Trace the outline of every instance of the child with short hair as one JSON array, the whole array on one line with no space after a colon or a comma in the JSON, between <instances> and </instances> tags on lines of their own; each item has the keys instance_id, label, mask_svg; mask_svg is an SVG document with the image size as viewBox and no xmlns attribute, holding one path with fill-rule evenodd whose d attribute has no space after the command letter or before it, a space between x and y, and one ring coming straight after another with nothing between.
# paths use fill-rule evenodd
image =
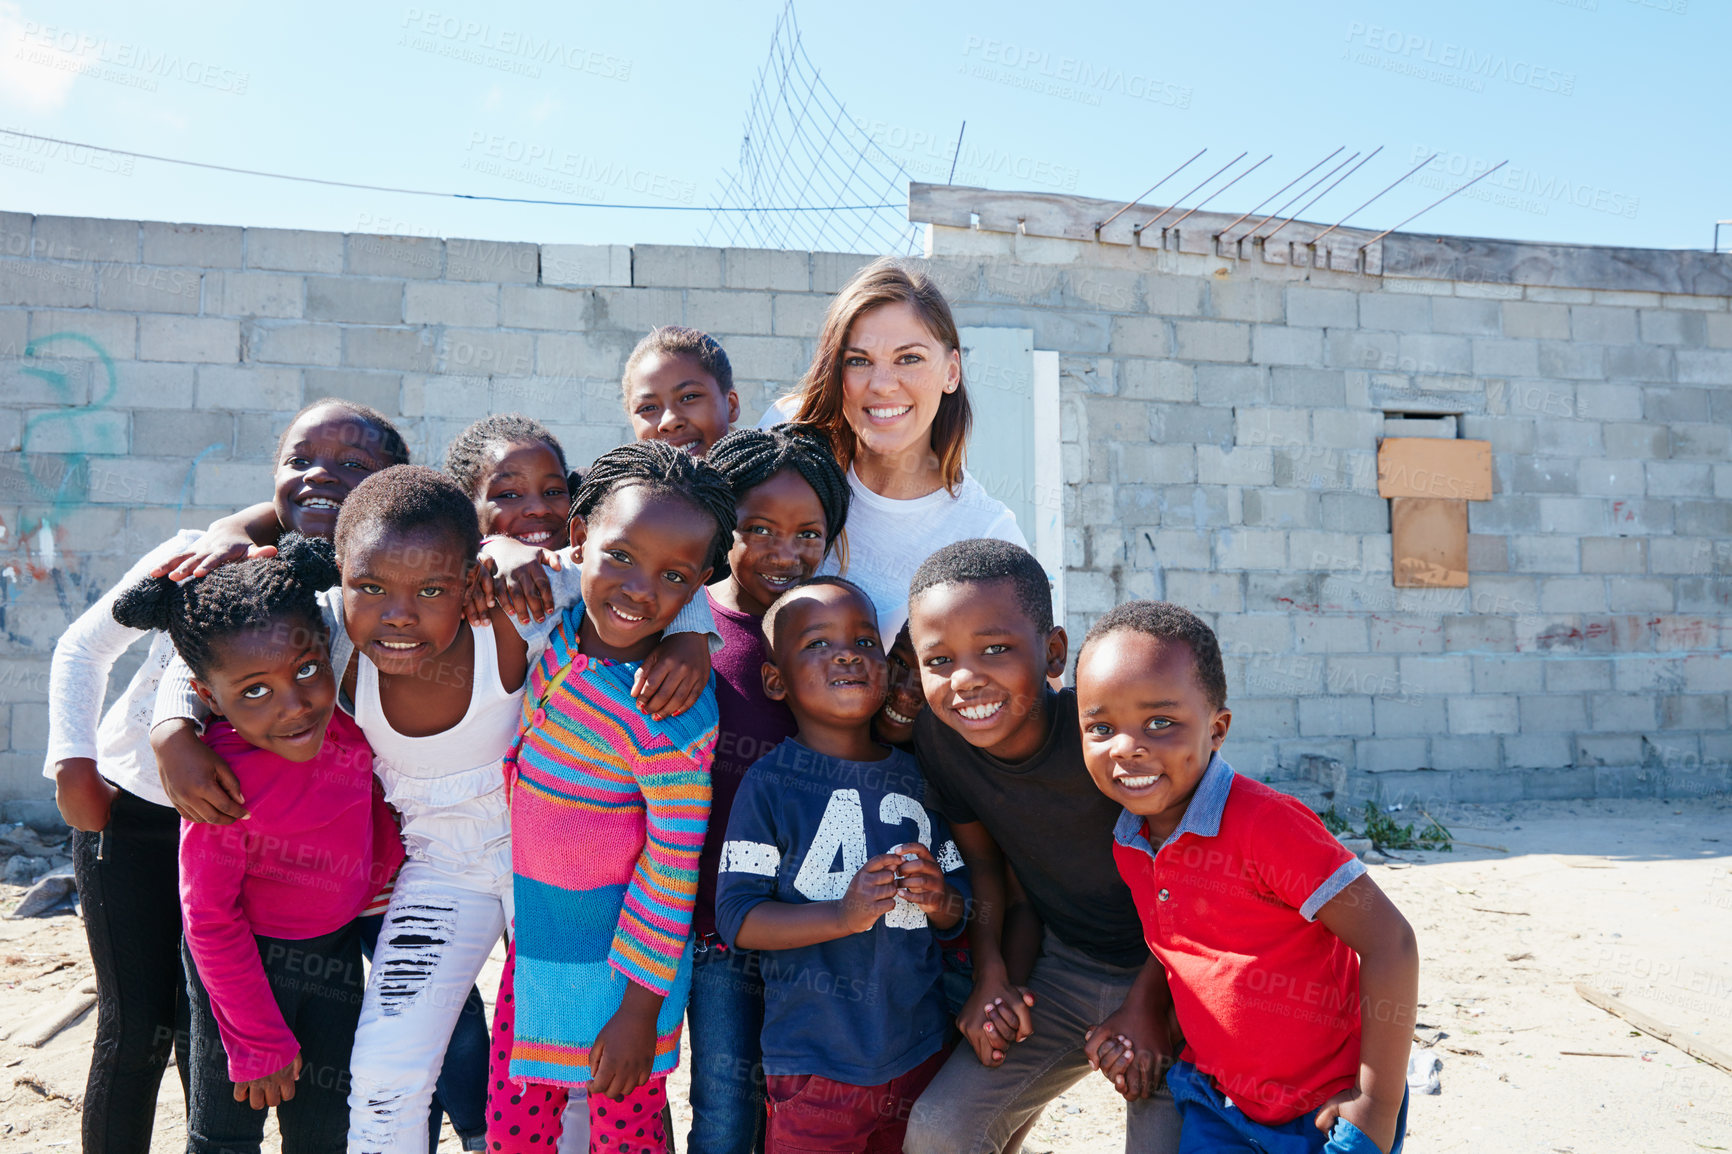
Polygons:
<instances>
[{"instance_id":1,"label":"child with short hair","mask_svg":"<svg viewBox=\"0 0 1732 1154\"><path fill-rule=\"evenodd\" d=\"M1125 1008L1102 1026L1097 1056L1102 1072L1127 1095L1160 1076L1151 1054L1116 1031L1159 1031L1148 990L1167 985L1186 1046L1166 1078L1182 1118L1181 1150L1400 1151L1408 1106L1405 1074L1417 1004L1418 953L1412 929L1358 860L1297 800L1234 772L1218 753L1231 724L1220 648L1212 629L1185 609L1165 602L1135 601L1117 607L1093 624L1079 651L1076 676L1085 761L1095 786L1123 811L1114 831L1113 855L1138 907L1152 956Z\"/></svg>"},{"instance_id":2,"label":"child with short hair","mask_svg":"<svg viewBox=\"0 0 1732 1154\"><path fill-rule=\"evenodd\" d=\"M906 1149L912 1154L1007 1150L1043 1106L1087 1074L1092 1061L1086 1037L1132 988L1148 957L1136 909L1113 863L1110 838L1120 810L1093 788L1084 766L1073 691L1047 685L1065 669L1067 635L1053 622L1050 583L1038 561L1026 550L1002 540L978 538L947 545L922 562L911 583L908 621L928 706L915 722L914 741L935 809L949 820L974 885L977 914L970 926L974 986L956 1021L970 1045L958 1048L922 1097L910 1122ZM1139 1097L1127 1105L1127 1151L1173 1150L1178 1120L1168 1100ZM1010 904L1010 870L1026 895L1026 906Z\"/></svg>"},{"instance_id":3,"label":"child with short hair","mask_svg":"<svg viewBox=\"0 0 1732 1154\"><path fill-rule=\"evenodd\" d=\"M516 412L484 417L465 428L447 449L445 469L474 501L483 536L505 536L530 546L554 550L564 549L568 545L567 524L571 500L567 462L561 443L543 424Z\"/></svg>"},{"instance_id":4,"label":"child with short hair","mask_svg":"<svg viewBox=\"0 0 1732 1154\"><path fill-rule=\"evenodd\" d=\"M598 458L573 502L571 535L581 578L581 599L563 614L531 676L518 739L504 761L513 833L512 858L518 917L496 1008L488 1143L493 1151L545 1151L558 1147L569 1089L587 1087L591 1149L667 1150L662 1114L666 1075L674 1067L693 960L689 934L710 793L708 771L716 738L715 697L708 690L687 713L655 722L639 715L630 693L638 668L678 612L723 561L735 520L734 495L714 469L665 444L642 442L619 447Z\"/></svg>"},{"instance_id":5,"label":"child with short hair","mask_svg":"<svg viewBox=\"0 0 1732 1154\"><path fill-rule=\"evenodd\" d=\"M622 377L622 395L635 440L659 440L698 457L705 457L739 417L739 398L735 391L731 364L721 345L710 334L685 326L669 325L654 329L639 341L628 358Z\"/></svg>"},{"instance_id":6,"label":"child with short hair","mask_svg":"<svg viewBox=\"0 0 1732 1154\"><path fill-rule=\"evenodd\" d=\"M885 696L885 663L871 599L842 577L816 577L779 597L764 618L769 658L763 670L765 694L788 703L798 727L797 733L752 766L741 785L728 826L717 895L717 922L730 946L761 951L766 992L763 1053L769 1103L767 1154L800 1151L900 1151L912 1105L943 1060L946 1019L935 930L952 929L963 917L962 864L941 817L926 808L920 770L908 753L877 744L870 728Z\"/></svg>"},{"instance_id":7,"label":"child with short hair","mask_svg":"<svg viewBox=\"0 0 1732 1154\"><path fill-rule=\"evenodd\" d=\"M193 672L196 690L218 715L203 737L226 760L250 798L251 820L236 828L184 821L179 855L187 964L193 1002L189 1151L259 1151L266 1107L276 1108L286 1153L337 1150L347 1134L349 1060L362 993L361 944L357 915L404 858L397 827L374 778L372 751L356 726L336 710L336 688L316 593L339 580L331 543L290 533L279 541L276 555L227 566L182 585L151 577L121 594L112 607L117 621L130 627L165 630Z\"/></svg>"}]
</instances>

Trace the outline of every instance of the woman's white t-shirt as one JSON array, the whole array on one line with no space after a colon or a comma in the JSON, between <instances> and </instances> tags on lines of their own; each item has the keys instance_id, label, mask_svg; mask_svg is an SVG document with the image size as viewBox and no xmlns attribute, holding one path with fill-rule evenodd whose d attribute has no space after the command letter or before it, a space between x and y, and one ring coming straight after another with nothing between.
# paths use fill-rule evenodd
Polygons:
<instances>
[{"instance_id":1,"label":"woman's white t-shirt","mask_svg":"<svg viewBox=\"0 0 1732 1154\"><path fill-rule=\"evenodd\" d=\"M844 572L833 549L818 572L845 576L866 590L877 611L880 634L887 648L907 619L908 591L914 573L925 559L942 547L970 538L996 538L1027 548L1027 542L1010 509L988 493L967 471L955 497L942 487L929 495L909 500L885 498L869 489L849 466L851 500L846 525L848 564Z\"/></svg>"}]
</instances>

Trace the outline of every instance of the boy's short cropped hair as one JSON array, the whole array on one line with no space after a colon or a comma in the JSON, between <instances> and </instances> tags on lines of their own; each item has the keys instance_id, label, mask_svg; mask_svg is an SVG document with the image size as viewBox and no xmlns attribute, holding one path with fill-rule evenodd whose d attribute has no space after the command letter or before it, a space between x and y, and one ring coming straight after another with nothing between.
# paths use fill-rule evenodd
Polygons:
<instances>
[{"instance_id":1,"label":"boy's short cropped hair","mask_svg":"<svg viewBox=\"0 0 1732 1154\"><path fill-rule=\"evenodd\" d=\"M1173 603L1145 600L1124 603L1107 612L1091 626L1079 650L1078 662L1096 641L1114 632L1130 630L1163 640L1182 642L1190 648L1195 661L1197 681L1212 708L1218 710L1225 707L1227 696L1223 659L1217 637L1211 628L1191 611Z\"/></svg>"},{"instance_id":2,"label":"boy's short cropped hair","mask_svg":"<svg viewBox=\"0 0 1732 1154\"><path fill-rule=\"evenodd\" d=\"M766 658L774 663L776 656L775 635L774 631L776 621L784 604L801 591L816 586L835 586L848 589L858 596L869 606L873 606L872 600L862 587L847 578L834 575L818 575L801 580L779 595L766 610L762 620L762 628L767 647Z\"/></svg>"},{"instance_id":3,"label":"boy's short cropped hair","mask_svg":"<svg viewBox=\"0 0 1732 1154\"><path fill-rule=\"evenodd\" d=\"M1029 617L1041 634L1049 633L1053 627L1053 607L1050 581L1040 562L1025 549L1007 541L989 538L973 538L950 544L934 552L920 565L911 581L909 600L911 604L929 589L938 585L1005 580L1011 581L1019 608Z\"/></svg>"}]
</instances>

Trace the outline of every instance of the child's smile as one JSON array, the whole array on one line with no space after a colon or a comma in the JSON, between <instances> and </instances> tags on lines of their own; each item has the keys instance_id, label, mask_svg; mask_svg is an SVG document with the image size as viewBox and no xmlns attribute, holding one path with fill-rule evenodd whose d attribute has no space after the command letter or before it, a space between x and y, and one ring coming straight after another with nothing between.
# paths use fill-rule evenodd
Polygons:
<instances>
[{"instance_id":1,"label":"child's smile","mask_svg":"<svg viewBox=\"0 0 1732 1154\"><path fill-rule=\"evenodd\" d=\"M323 635L309 635L306 625L282 617L264 627L227 638L213 647L220 659L194 681L202 697L230 723L245 742L294 762L307 762L319 752L336 704L336 688Z\"/></svg>"},{"instance_id":2,"label":"child's smile","mask_svg":"<svg viewBox=\"0 0 1732 1154\"><path fill-rule=\"evenodd\" d=\"M728 564L738 591L738 609L761 615L778 596L814 572L825 556L825 510L811 484L795 469L780 470L742 495L737 506L738 519Z\"/></svg>"},{"instance_id":3,"label":"child's smile","mask_svg":"<svg viewBox=\"0 0 1732 1154\"><path fill-rule=\"evenodd\" d=\"M620 662L642 660L655 645L664 629L710 575L708 560L716 532L714 520L686 500L639 484L619 489L585 523L574 520L572 530L580 565L582 598L586 610L581 627L584 653Z\"/></svg>"},{"instance_id":4,"label":"child's smile","mask_svg":"<svg viewBox=\"0 0 1732 1154\"><path fill-rule=\"evenodd\" d=\"M446 652L457 641L463 626L462 595L468 560L450 534L428 530L388 544L378 538L351 545L342 561L345 626L358 646L387 677L417 674L423 663Z\"/></svg>"},{"instance_id":5,"label":"child's smile","mask_svg":"<svg viewBox=\"0 0 1732 1154\"><path fill-rule=\"evenodd\" d=\"M485 493L477 503L483 534L511 536L524 544L552 549L564 548L571 498L564 469L550 447L541 442L506 444L487 478Z\"/></svg>"},{"instance_id":6,"label":"child's smile","mask_svg":"<svg viewBox=\"0 0 1732 1154\"><path fill-rule=\"evenodd\" d=\"M332 538L341 503L361 480L389 464L371 446L377 446L381 435L366 421L345 409L322 407L310 411L285 433L274 479L274 505L283 528L309 536Z\"/></svg>"}]
</instances>

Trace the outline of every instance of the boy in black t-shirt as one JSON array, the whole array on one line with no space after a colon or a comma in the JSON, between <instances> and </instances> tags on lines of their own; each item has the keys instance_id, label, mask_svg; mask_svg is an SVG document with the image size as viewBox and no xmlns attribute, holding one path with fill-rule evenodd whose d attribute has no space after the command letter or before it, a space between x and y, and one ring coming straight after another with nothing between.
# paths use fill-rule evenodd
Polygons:
<instances>
[{"instance_id":1,"label":"boy in black t-shirt","mask_svg":"<svg viewBox=\"0 0 1732 1154\"><path fill-rule=\"evenodd\" d=\"M956 1020L969 1045L955 1051L915 1106L904 1149L910 1154L1006 1151L1043 1106L1098 1066L1102 1050L1126 1041L1137 1058L1115 1081L1128 1103L1126 1151L1177 1151L1178 1119L1169 1096L1155 1087L1173 1049L1170 1035L1152 1036L1139 1022L1172 1020L1165 986L1148 994L1161 1004L1123 1008L1148 955L1135 905L1112 860L1113 830L1122 809L1095 789L1083 759L1074 689L1051 690L1046 681L1064 671L1068 638L1053 622L1050 586L1040 563L1024 549L998 540L972 539L941 548L921 565L910 586L910 632L927 702L913 733L931 807L947 818L969 873L976 903L970 920L975 988ZM1007 865L1021 884L1025 901L1008 901Z\"/></svg>"}]
</instances>

